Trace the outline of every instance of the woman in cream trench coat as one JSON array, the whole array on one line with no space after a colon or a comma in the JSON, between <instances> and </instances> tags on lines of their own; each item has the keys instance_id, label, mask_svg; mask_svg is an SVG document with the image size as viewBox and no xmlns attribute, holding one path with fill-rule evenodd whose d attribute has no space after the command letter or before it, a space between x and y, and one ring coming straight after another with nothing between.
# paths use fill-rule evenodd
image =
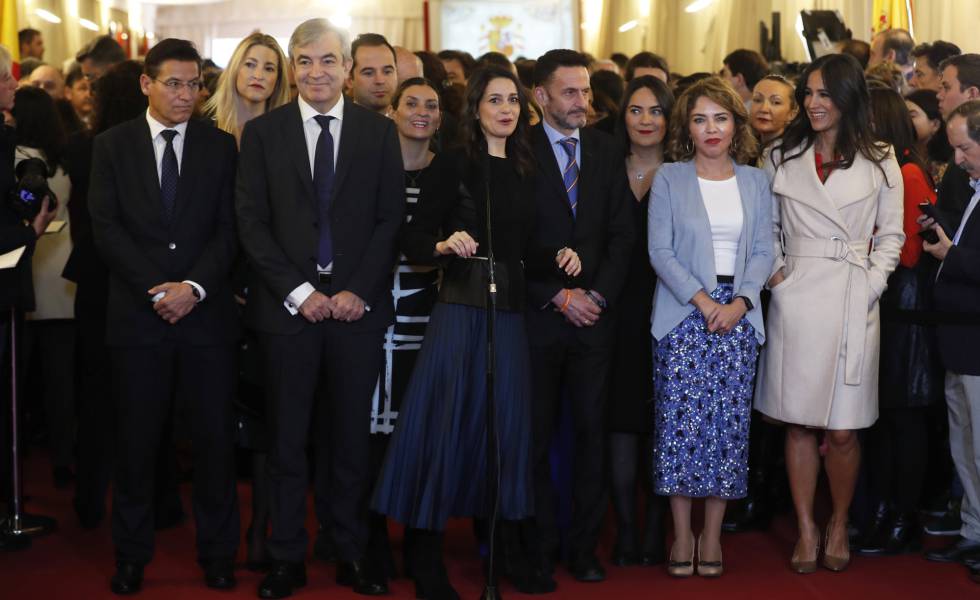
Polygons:
<instances>
[{"instance_id":1,"label":"woman in cream trench coat","mask_svg":"<svg viewBox=\"0 0 980 600\"><path fill-rule=\"evenodd\" d=\"M815 61L802 76L795 95L802 109L765 165L772 178L775 207L776 262L770 283L772 295L767 321L768 344L763 349L755 408L774 419L787 423L786 460L801 535L790 563L794 571L806 573L816 570L821 538L813 517L813 500L820 464L817 429L825 429L828 449L825 465L833 499L833 513L824 536L824 566L837 572L848 566L847 516L861 459L855 430L871 426L877 418L877 386L879 354L879 299L897 262L903 241L903 187L900 169L890 149L876 143L870 129L868 92L859 64L846 55L829 55ZM833 168L818 175L818 166L835 160Z\"/></svg>"}]
</instances>

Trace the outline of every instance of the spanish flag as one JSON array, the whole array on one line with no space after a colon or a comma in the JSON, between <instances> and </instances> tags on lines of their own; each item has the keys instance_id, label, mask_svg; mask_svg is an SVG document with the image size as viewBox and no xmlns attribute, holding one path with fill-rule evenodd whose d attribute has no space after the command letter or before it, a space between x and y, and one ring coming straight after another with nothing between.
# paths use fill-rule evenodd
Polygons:
<instances>
[{"instance_id":1,"label":"spanish flag","mask_svg":"<svg viewBox=\"0 0 980 600\"><path fill-rule=\"evenodd\" d=\"M11 54L14 61L16 62L20 61L19 52L17 12L16 0L0 0L3 4L0 4L0 43L7 47Z\"/></svg>"},{"instance_id":2,"label":"spanish flag","mask_svg":"<svg viewBox=\"0 0 980 600\"><path fill-rule=\"evenodd\" d=\"M872 25L872 35L890 29L903 29L912 33L912 0L873 0L872 14L873 18Z\"/></svg>"}]
</instances>

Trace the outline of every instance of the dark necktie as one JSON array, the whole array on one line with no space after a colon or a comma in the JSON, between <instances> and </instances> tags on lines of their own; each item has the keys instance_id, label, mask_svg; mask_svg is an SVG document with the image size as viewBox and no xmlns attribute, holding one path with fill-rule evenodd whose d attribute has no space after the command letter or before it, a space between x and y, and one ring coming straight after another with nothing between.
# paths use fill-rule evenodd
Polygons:
<instances>
[{"instance_id":1,"label":"dark necktie","mask_svg":"<svg viewBox=\"0 0 980 600\"><path fill-rule=\"evenodd\" d=\"M569 204L574 217L576 215L577 201L579 168L576 159L576 151L577 139L569 137L560 140L559 143L565 151L568 157L568 160L563 170L563 181L568 197Z\"/></svg>"},{"instance_id":2,"label":"dark necktie","mask_svg":"<svg viewBox=\"0 0 980 600\"><path fill-rule=\"evenodd\" d=\"M166 142L161 164L160 187L165 219L168 224L172 222L175 208L179 175L178 163L173 141L178 132L172 129L165 129L161 133Z\"/></svg>"},{"instance_id":3,"label":"dark necktie","mask_svg":"<svg viewBox=\"0 0 980 600\"><path fill-rule=\"evenodd\" d=\"M315 148L313 181L319 209L319 223L318 266L325 267L329 266L333 259L332 234L329 220L330 198L333 186L334 174L334 141L328 125L334 117L322 115L318 115L314 117L321 128Z\"/></svg>"}]
</instances>

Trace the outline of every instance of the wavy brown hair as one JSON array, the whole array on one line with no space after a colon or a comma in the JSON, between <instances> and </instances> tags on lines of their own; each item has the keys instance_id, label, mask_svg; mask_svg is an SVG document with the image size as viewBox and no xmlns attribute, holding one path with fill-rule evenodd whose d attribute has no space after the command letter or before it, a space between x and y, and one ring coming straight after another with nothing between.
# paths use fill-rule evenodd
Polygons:
<instances>
[{"instance_id":1,"label":"wavy brown hair","mask_svg":"<svg viewBox=\"0 0 980 600\"><path fill-rule=\"evenodd\" d=\"M689 131L691 114L698 99L704 96L732 114L735 122L735 130L729 152L735 162L739 164L747 164L753 161L758 151L758 142L749 124L749 116L742 100L729 83L717 76L710 76L694 83L685 89L674 105L670 120L668 151L676 162L692 160L696 153Z\"/></svg>"}]
</instances>

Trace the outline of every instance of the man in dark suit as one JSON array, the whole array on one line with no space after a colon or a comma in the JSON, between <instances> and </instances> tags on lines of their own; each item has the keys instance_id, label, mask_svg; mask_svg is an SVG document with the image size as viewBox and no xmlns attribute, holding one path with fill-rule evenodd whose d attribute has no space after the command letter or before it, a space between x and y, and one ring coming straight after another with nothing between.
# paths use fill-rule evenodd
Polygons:
<instances>
[{"instance_id":1,"label":"man in dark suit","mask_svg":"<svg viewBox=\"0 0 980 600\"><path fill-rule=\"evenodd\" d=\"M949 546L926 553L928 559L943 562L958 562L967 564L975 571L980 571L980 455L976 452L980 445L980 355L976 347L980 334L980 211L977 206L980 202L980 100L969 100L958 106L949 116L947 131L956 162L970 178L970 185L974 193L965 207L962 219L951 240L941 228L926 217L920 217L920 222L934 230L939 238L937 244L924 243L924 249L941 262L934 289L935 304L942 317L937 329L940 354L946 369L945 391L949 416L950 448L956 470L964 489L960 510L962 523L958 539Z\"/></svg>"},{"instance_id":2,"label":"man in dark suit","mask_svg":"<svg viewBox=\"0 0 980 600\"><path fill-rule=\"evenodd\" d=\"M606 507L604 488L604 400L610 362L616 302L625 278L634 237L630 207L621 182L625 167L610 135L585 127L591 92L586 57L572 50L553 50L537 59L534 94L543 111L542 123L532 129L532 141L538 165L537 190L537 222L533 244L558 254L568 247L578 253L583 271L573 279L558 269L528 272L528 336L530 341L534 398L533 419L536 534L541 566L537 573L536 591L554 590L550 563L560 547L549 455L557 417L564 401L574 424L573 514L567 541L568 565L573 576L580 581L602 581L606 574L594 554L600 526Z\"/></svg>"},{"instance_id":3,"label":"man in dark suit","mask_svg":"<svg viewBox=\"0 0 980 600\"><path fill-rule=\"evenodd\" d=\"M110 271L106 342L110 349L116 406L117 466L113 490L113 536L118 567L110 588L117 594L135 593L141 587L143 566L151 560L153 549L154 464L168 417L177 402L189 408L194 458L194 512L196 519L198 556L208 587L224 589L234 587L233 563L239 540L239 513L235 485L233 397L235 376L235 343L240 333L229 275L236 250L234 223L235 142L231 136L201 122L190 121L200 83L200 57L190 42L167 38L148 52L140 85L150 104L147 113L95 137L89 198L94 240Z\"/></svg>"},{"instance_id":4,"label":"man in dark suit","mask_svg":"<svg viewBox=\"0 0 980 600\"><path fill-rule=\"evenodd\" d=\"M352 64L347 34L320 18L301 23L290 38L289 51L300 98L249 122L243 133L237 194L237 213L241 240L255 279L250 283L246 319L265 345L270 427L271 532L269 547L275 566L258 588L260 598L283 598L305 584L307 463L305 451L315 400L328 417L316 420L313 436L326 436L330 440L329 460L315 467L330 470L329 527L340 562L336 581L368 596L387 592L387 584L377 565L365 559L368 536L368 496L371 486L368 424L372 397L382 358L382 334L393 318L390 274L396 257L395 240L404 212L403 166L393 122L345 99L340 92Z\"/></svg>"}]
</instances>

